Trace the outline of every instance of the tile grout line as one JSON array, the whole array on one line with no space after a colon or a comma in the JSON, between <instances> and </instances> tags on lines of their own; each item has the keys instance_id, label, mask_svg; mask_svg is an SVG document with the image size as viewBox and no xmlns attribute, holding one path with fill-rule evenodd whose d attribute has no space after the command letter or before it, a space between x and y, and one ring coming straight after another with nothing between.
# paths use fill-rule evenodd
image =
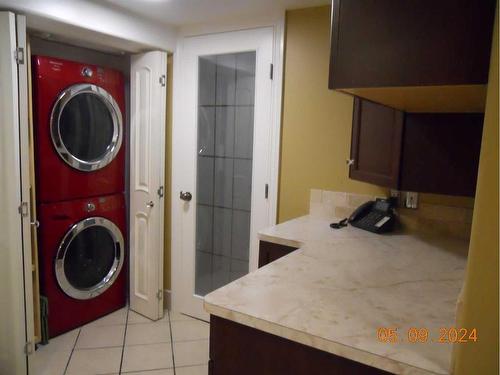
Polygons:
<instances>
[{"instance_id":1,"label":"tile grout line","mask_svg":"<svg viewBox=\"0 0 500 375\"><path fill-rule=\"evenodd\" d=\"M174 375L176 375L175 357L174 354L174 344L173 339L172 326L170 318L170 311L171 310L167 309L168 320L169 324L170 338L171 344L172 362L173 367Z\"/></svg>"},{"instance_id":2,"label":"tile grout line","mask_svg":"<svg viewBox=\"0 0 500 375\"><path fill-rule=\"evenodd\" d=\"M127 347L148 346L151 346L161 344L165 344L172 343L172 342L171 338L167 341L152 342L146 343L141 343L129 344L125 346ZM195 339L190 339L178 340L174 342L176 343L184 343L202 341L209 341L209 338L197 338ZM113 347L96 347L99 348L115 348L119 346L115 346ZM78 349L80 350L84 350L93 349L95 348L88 348L84 349Z\"/></svg>"},{"instance_id":3,"label":"tile grout line","mask_svg":"<svg viewBox=\"0 0 500 375\"><path fill-rule=\"evenodd\" d=\"M155 372L161 370L176 370L172 367L161 367L157 368L141 370L140 371L141 375L142 373ZM190 365L185 365L177 366L177 368L185 368L202 367L206 365L207 364L188 364ZM130 371L124 372L123 371L121 375L125 375L133 373L137 373L137 371L136 370L132 370ZM114 375L114 373L105 373L107 374L102 374L105 375Z\"/></svg>"},{"instance_id":4,"label":"tile grout line","mask_svg":"<svg viewBox=\"0 0 500 375\"><path fill-rule=\"evenodd\" d=\"M127 311L125 325L125 329L124 333L122 349L120 363L119 370L119 374L122 374L122 368L124 353L125 343L127 331L128 323L128 319L130 308L131 307L127 306Z\"/></svg>"},{"instance_id":5,"label":"tile grout line","mask_svg":"<svg viewBox=\"0 0 500 375\"><path fill-rule=\"evenodd\" d=\"M71 352L68 359L64 370L63 375L66 375L71 359L77 343L81 332L81 328L79 328L77 336L72 348Z\"/></svg>"}]
</instances>

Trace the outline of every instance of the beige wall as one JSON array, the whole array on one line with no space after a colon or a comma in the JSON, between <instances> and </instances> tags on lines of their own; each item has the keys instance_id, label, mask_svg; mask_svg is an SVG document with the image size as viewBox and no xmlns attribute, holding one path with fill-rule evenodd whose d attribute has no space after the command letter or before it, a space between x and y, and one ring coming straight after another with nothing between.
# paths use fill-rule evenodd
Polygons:
<instances>
[{"instance_id":1,"label":"beige wall","mask_svg":"<svg viewBox=\"0 0 500 375\"><path fill-rule=\"evenodd\" d=\"M458 326L478 329L478 342L464 345L457 345L456 350L455 375L484 374L493 375L499 373L498 361L499 347L499 204L499 100L498 13L495 24L484 127L477 188L466 281L464 289L464 303Z\"/></svg>"}]
</instances>

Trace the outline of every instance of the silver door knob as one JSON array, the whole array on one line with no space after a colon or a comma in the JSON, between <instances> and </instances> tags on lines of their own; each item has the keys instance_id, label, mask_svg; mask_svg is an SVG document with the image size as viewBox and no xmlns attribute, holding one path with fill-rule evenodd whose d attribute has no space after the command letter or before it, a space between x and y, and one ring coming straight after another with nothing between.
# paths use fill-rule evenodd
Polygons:
<instances>
[{"instance_id":1,"label":"silver door knob","mask_svg":"<svg viewBox=\"0 0 500 375\"><path fill-rule=\"evenodd\" d=\"M150 208L154 207L154 202L153 201L149 201L146 205L149 209Z\"/></svg>"},{"instance_id":2,"label":"silver door knob","mask_svg":"<svg viewBox=\"0 0 500 375\"><path fill-rule=\"evenodd\" d=\"M180 199L186 201L191 201L192 197L192 194L189 192L185 192L181 191L180 194Z\"/></svg>"}]
</instances>

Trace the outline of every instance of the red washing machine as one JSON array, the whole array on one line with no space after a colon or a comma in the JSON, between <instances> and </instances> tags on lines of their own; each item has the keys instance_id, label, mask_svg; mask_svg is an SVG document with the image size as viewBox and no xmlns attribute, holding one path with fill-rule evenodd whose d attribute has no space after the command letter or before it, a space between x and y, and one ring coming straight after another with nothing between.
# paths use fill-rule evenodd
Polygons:
<instances>
[{"instance_id":1,"label":"red washing machine","mask_svg":"<svg viewBox=\"0 0 500 375\"><path fill-rule=\"evenodd\" d=\"M103 197L96 197L56 203L47 203L39 205L39 219L40 223L39 242L41 250L39 255L40 273L40 285L42 294L48 298L49 314L49 335L53 337L89 322L118 309L126 305L126 285L125 248L124 239L126 231L126 220L125 201L122 193Z\"/></svg>"},{"instance_id":2,"label":"red washing machine","mask_svg":"<svg viewBox=\"0 0 500 375\"><path fill-rule=\"evenodd\" d=\"M124 121L125 115L124 92L124 81L121 73L111 69L44 56L33 56L33 74L35 139L35 153L37 180L37 200L43 203L119 193L124 191Z\"/></svg>"}]
</instances>

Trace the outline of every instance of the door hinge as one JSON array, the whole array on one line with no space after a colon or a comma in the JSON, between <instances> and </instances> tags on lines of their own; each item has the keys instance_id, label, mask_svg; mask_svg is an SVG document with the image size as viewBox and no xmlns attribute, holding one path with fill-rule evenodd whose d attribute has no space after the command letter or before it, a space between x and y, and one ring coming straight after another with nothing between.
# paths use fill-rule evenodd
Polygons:
<instances>
[{"instance_id":1,"label":"door hinge","mask_svg":"<svg viewBox=\"0 0 500 375\"><path fill-rule=\"evenodd\" d=\"M162 198L164 195L164 188L165 187L161 186L157 189L157 193L160 198Z\"/></svg>"},{"instance_id":2,"label":"door hinge","mask_svg":"<svg viewBox=\"0 0 500 375\"><path fill-rule=\"evenodd\" d=\"M265 199L268 199L269 187L269 185L267 184L265 184Z\"/></svg>"},{"instance_id":3,"label":"door hinge","mask_svg":"<svg viewBox=\"0 0 500 375\"><path fill-rule=\"evenodd\" d=\"M34 352L34 347L33 343L29 341L25 343L24 350L26 355L32 355Z\"/></svg>"},{"instance_id":4,"label":"door hinge","mask_svg":"<svg viewBox=\"0 0 500 375\"><path fill-rule=\"evenodd\" d=\"M20 206L18 207L18 211L21 216L23 217L27 217L29 213L28 210L28 203L26 202L21 202Z\"/></svg>"},{"instance_id":5,"label":"door hinge","mask_svg":"<svg viewBox=\"0 0 500 375\"><path fill-rule=\"evenodd\" d=\"M161 289L160 288L157 292L156 296L158 300L162 300L163 296L163 290Z\"/></svg>"},{"instance_id":6,"label":"door hinge","mask_svg":"<svg viewBox=\"0 0 500 375\"><path fill-rule=\"evenodd\" d=\"M274 70L274 66L271 62L270 67L270 79L273 80L273 75L274 71L273 73Z\"/></svg>"},{"instance_id":7,"label":"door hinge","mask_svg":"<svg viewBox=\"0 0 500 375\"><path fill-rule=\"evenodd\" d=\"M165 75L161 75L159 79L159 81L162 87L163 85L163 88L166 84L166 77Z\"/></svg>"},{"instance_id":8,"label":"door hinge","mask_svg":"<svg viewBox=\"0 0 500 375\"><path fill-rule=\"evenodd\" d=\"M14 52L15 59L17 64L20 65L25 63L25 59L24 48L22 47L17 47Z\"/></svg>"}]
</instances>

